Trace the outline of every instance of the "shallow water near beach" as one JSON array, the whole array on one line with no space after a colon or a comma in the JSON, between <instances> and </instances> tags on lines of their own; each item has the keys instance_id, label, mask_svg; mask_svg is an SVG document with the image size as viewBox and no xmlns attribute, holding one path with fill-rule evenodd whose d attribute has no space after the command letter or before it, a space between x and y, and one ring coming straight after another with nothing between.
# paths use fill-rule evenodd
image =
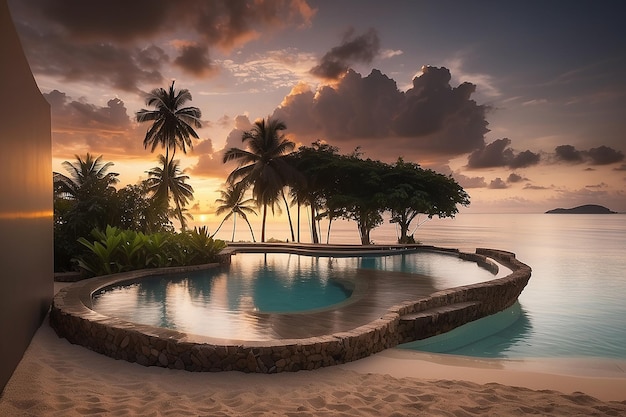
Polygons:
<instances>
[{"instance_id":1,"label":"shallow water near beach","mask_svg":"<svg viewBox=\"0 0 626 417\"><path fill-rule=\"evenodd\" d=\"M478 246L513 251L519 260L532 267L532 277L519 298L520 319L492 335L453 351L455 354L503 358L556 357L593 357L626 359L626 220L626 214L597 215L551 214L485 214L461 213L454 219L435 219L427 221L416 230L414 238L424 244L454 248L473 252ZM332 227L330 243L359 243L354 223L339 223ZM397 240L394 225L386 224L372 231L372 240L378 244L393 243ZM267 235L283 239L288 238L287 228L275 228ZM498 328L499 323L487 322L485 326Z\"/></svg>"},{"instance_id":2,"label":"shallow water near beach","mask_svg":"<svg viewBox=\"0 0 626 417\"><path fill-rule=\"evenodd\" d=\"M420 233L420 238L437 240L440 245L462 247L472 244L509 250L516 253L518 259L530 265L533 270L531 280L519 298L520 317L507 327L473 343L452 349L449 353L472 356L510 358L531 357L585 357L626 358L626 263L626 215L599 215L497 214L493 215L465 215L453 220L426 223ZM486 320L483 327L499 327L497 322Z\"/></svg>"}]
</instances>

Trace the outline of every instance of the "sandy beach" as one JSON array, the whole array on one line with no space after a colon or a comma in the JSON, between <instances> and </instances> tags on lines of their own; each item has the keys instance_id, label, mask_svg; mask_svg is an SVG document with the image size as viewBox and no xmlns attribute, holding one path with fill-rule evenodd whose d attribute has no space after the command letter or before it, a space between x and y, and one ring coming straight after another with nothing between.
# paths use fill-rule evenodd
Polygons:
<instances>
[{"instance_id":1,"label":"sandy beach","mask_svg":"<svg viewBox=\"0 0 626 417\"><path fill-rule=\"evenodd\" d=\"M513 362L506 365L501 361L479 361L413 353L393 349L350 364L311 371L268 375L233 372L219 373L195 373L143 366L109 358L58 338L46 321L38 331L0 399L0 416L321 416L501 416L532 415L551 416L613 416L626 415L626 375L620 366L605 364L581 369L591 375L580 376L556 374L549 368L547 373L542 365Z\"/></svg>"}]
</instances>

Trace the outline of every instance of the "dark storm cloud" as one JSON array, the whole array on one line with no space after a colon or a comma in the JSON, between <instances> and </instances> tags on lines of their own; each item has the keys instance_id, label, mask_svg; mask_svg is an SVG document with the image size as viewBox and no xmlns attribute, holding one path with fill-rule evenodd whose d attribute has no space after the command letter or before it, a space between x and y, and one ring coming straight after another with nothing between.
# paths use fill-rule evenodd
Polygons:
<instances>
[{"instance_id":1,"label":"dark storm cloud","mask_svg":"<svg viewBox=\"0 0 626 417\"><path fill-rule=\"evenodd\" d=\"M584 158L583 152L576 150L575 146L569 145L559 145L555 149L556 158L561 161L572 163L579 163L583 162Z\"/></svg>"},{"instance_id":2,"label":"dark storm cloud","mask_svg":"<svg viewBox=\"0 0 626 417\"><path fill-rule=\"evenodd\" d=\"M468 168L486 168L499 167L522 168L534 165L540 162L540 155L529 150L524 151L516 154L513 149L509 147L511 140L506 138L496 140L482 148L474 151L468 156Z\"/></svg>"},{"instance_id":3,"label":"dark storm cloud","mask_svg":"<svg viewBox=\"0 0 626 417\"><path fill-rule=\"evenodd\" d=\"M189 73L199 76L212 72L212 66L209 57L209 52L207 48L201 45L195 44L190 45L186 45L181 48L181 53L174 61L174 63Z\"/></svg>"},{"instance_id":4,"label":"dark storm cloud","mask_svg":"<svg viewBox=\"0 0 626 417\"><path fill-rule=\"evenodd\" d=\"M100 40L104 38L116 41L129 41L139 37L146 37L155 34L167 21L174 4L166 0L108 0L104 2L95 2L79 0L36 0L30 2L41 8L42 14L50 20L61 26L72 36L77 36L85 40Z\"/></svg>"},{"instance_id":5,"label":"dark storm cloud","mask_svg":"<svg viewBox=\"0 0 626 417\"><path fill-rule=\"evenodd\" d=\"M529 183L528 183L522 188L525 190L547 190L551 188L552 187L549 187L533 185Z\"/></svg>"},{"instance_id":6,"label":"dark storm cloud","mask_svg":"<svg viewBox=\"0 0 626 417\"><path fill-rule=\"evenodd\" d=\"M593 165L606 165L616 163L623 161L625 157L623 152L604 145L586 150L577 150L573 145L560 145L555 148L555 160L570 163L580 163L587 162Z\"/></svg>"},{"instance_id":7,"label":"dark storm cloud","mask_svg":"<svg viewBox=\"0 0 626 417\"><path fill-rule=\"evenodd\" d=\"M453 175L454 179L465 189L474 188L486 188L487 184L484 177L469 177L456 171Z\"/></svg>"},{"instance_id":8,"label":"dark storm cloud","mask_svg":"<svg viewBox=\"0 0 626 417\"><path fill-rule=\"evenodd\" d=\"M354 30L351 30L345 35L341 45L334 47L322 57L321 62L316 66L310 70L311 74L324 79L334 80L340 78L353 64L360 63L370 63L378 54L380 50L380 43L376 29L371 29L362 35L354 36Z\"/></svg>"},{"instance_id":9,"label":"dark storm cloud","mask_svg":"<svg viewBox=\"0 0 626 417\"><path fill-rule=\"evenodd\" d=\"M315 93L298 85L271 116L286 122L288 133L294 135L299 142L307 144L317 139L323 139L347 154L360 145L366 156L378 159L394 160L399 156L418 161L428 155L458 156L484 146L484 134L488 131L485 116L488 107L479 105L470 97L474 90L473 84L464 83L457 87L450 87L450 72L445 68L423 67L421 76L414 79L412 88L405 92L398 91L396 82L377 70L373 70L366 78L350 69L335 86L324 86Z\"/></svg>"},{"instance_id":10,"label":"dark storm cloud","mask_svg":"<svg viewBox=\"0 0 626 417\"><path fill-rule=\"evenodd\" d=\"M450 87L451 75L449 69L424 66L421 75L413 79L413 87L405 93L403 103L394 119L393 127L395 132L400 136L409 137L419 137L445 131L446 141L441 141L437 137L430 145L438 147L446 153L465 153L484 146L484 135L488 132L485 114L488 108L477 104L471 97L477 87L473 84L465 82L456 87Z\"/></svg>"},{"instance_id":11,"label":"dark storm cloud","mask_svg":"<svg viewBox=\"0 0 626 417\"><path fill-rule=\"evenodd\" d=\"M219 150L214 150L211 139L199 142L195 147L193 151L194 155L198 155L198 160L197 164L190 168L189 172L195 176L214 177L219 177L224 178L231 172L235 165L233 164L225 164L222 162L223 152L227 149L235 147L240 148L244 147L242 144L242 137L244 132L251 129L252 125L247 116L241 115L234 118L235 127L228 135L224 148Z\"/></svg>"},{"instance_id":12,"label":"dark storm cloud","mask_svg":"<svg viewBox=\"0 0 626 417\"><path fill-rule=\"evenodd\" d=\"M513 157L513 153L512 149L508 147L511 143L511 140L507 138L502 138L494 141L482 148L471 153L468 158L468 167L473 168L486 168L506 166Z\"/></svg>"},{"instance_id":13,"label":"dark storm cloud","mask_svg":"<svg viewBox=\"0 0 626 417\"><path fill-rule=\"evenodd\" d=\"M594 165L605 165L620 162L624 160L624 155L622 152L603 145L596 148L592 148L588 151L586 153L590 160L590 163Z\"/></svg>"},{"instance_id":14,"label":"dark storm cloud","mask_svg":"<svg viewBox=\"0 0 626 417\"><path fill-rule=\"evenodd\" d=\"M509 166L514 169L519 168L523 168L538 164L540 160L540 155L536 153L531 152L530 150L526 150L514 156L512 160L510 161Z\"/></svg>"},{"instance_id":15,"label":"dark storm cloud","mask_svg":"<svg viewBox=\"0 0 626 417\"><path fill-rule=\"evenodd\" d=\"M133 124L123 101L116 99L110 99L105 106L101 107L81 100L74 100L64 93L54 89L51 93L43 94L51 108L53 153L62 157L75 154L77 149L87 149L95 155L106 153L107 157L128 157L134 155L146 155L142 143L143 135L145 135L145 127L140 129Z\"/></svg>"},{"instance_id":16,"label":"dark storm cloud","mask_svg":"<svg viewBox=\"0 0 626 417\"><path fill-rule=\"evenodd\" d=\"M508 188L508 187L504 181L499 177L498 177L493 180L490 183L488 187L490 189L504 189Z\"/></svg>"},{"instance_id":17,"label":"dark storm cloud","mask_svg":"<svg viewBox=\"0 0 626 417\"><path fill-rule=\"evenodd\" d=\"M32 69L35 73L52 75L70 80L85 80L135 92L142 83L155 84L163 80L163 64L170 60L163 51L164 41L161 35L166 35L183 41L184 46L196 41L206 49L216 46L226 49L252 40L268 27L275 29L290 24L305 24L315 13L304 0L293 1L247 0L187 0L183 3L163 0L147 0L92 2L77 0L34 0L26 2L10 0L10 9ZM204 55L197 50L183 48L176 52L178 63L193 75L206 75L211 69L208 52Z\"/></svg>"},{"instance_id":18,"label":"dark storm cloud","mask_svg":"<svg viewBox=\"0 0 626 417\"><path fill-rule=\"evenodd\" d=\"M511 173L508 177L506 181L509 183L517 183L523 181L528 181L528 179L520 175L515 173Z\"/></svg>"},{"instance_id":19,"label":"dark storm cloud","mask_svg":"<svg viewBox=\"0 0 626 417\"><path fill-rule=\"evenodd\" d=\"M124 102L118 99L112 99L108 101L106 107L101 107L82 101L73 100L64 93L54 89L52 92L43 94L51 106L51 112L57 123L62 123L65 127L74 126L97 126L103 129L109 130L129 127L131 123Z\"/></svg>"}]
</instances>

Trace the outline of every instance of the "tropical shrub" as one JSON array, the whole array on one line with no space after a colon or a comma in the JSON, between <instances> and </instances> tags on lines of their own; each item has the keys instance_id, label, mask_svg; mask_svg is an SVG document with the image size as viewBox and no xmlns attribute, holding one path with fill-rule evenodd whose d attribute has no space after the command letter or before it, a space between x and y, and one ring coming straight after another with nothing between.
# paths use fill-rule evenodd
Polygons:
<instances>
[{"instance_id":1,"label":"tropical shrub","mask_svg":"<svg viewBox=\"0 0 626 417\"><path fill-rule=\"evenodd\" d=\"M126 230L108 225L104 231L97 229L92 230L91 235L95 240L91 241L81 237L77 240L85 248L85 252L75 258L80 268L95 276L145 268L193 265L216 262L218 252L226 246L223 240L215 240L211 238L206 227L178 234L162 232L151 234Z\"/></svg>"}]
</instances>

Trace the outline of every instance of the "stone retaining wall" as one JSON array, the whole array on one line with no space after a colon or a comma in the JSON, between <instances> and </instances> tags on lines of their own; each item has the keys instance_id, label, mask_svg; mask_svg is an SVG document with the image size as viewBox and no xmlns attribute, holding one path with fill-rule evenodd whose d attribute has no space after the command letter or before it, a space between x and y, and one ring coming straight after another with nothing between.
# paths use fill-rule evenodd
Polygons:
<instances>
[{"instance_id":1,"label":"stone retaining wall","mask_svg":"<svg viewBox=\"0 0 626 417\"><path fill-rule=\"evenodd\" d=\"M90 309L92 293L106 286L132 280L145 275L154 274L154 271L138 271L119 277L108 276L82 281L60 291L54 299L49 321L59 336L108 356L148 366L157 366L194 371L231 371L270 373L311 369L354 361L399 344L431 336L502 310L513 304L529 280L531 273L530 267L516 260L513 253L488 249L477 249L476 253L469 256L488 264L488 257L504 264L513 271L508 276L483 283L459 287L437 292L426 298L390 307L387 313L377 320L349 331L318 337L254 342L242 341L230 342L187 334L167 329L137 324L105 316ZM454 309L454 304L465 303L463 309ZM411 319L412 314L420 317ZM451 306L448 310L441 308Z\"/></svg>"}]
</instances>

